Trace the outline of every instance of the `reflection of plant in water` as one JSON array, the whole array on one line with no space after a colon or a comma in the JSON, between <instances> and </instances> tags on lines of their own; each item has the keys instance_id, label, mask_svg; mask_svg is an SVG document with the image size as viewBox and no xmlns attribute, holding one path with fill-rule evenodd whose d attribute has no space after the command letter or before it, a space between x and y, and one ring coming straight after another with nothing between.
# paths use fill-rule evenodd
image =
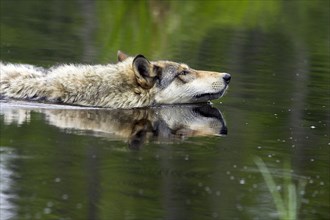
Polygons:
<instances>
[{"instance_id":1,"label":"reflection of plant in water","mask_svg":"<svg viewBox=\"0 0 330 220\"><path fill-rule=\"evenodd\" d=\"M284 193L282 196L277 189L277 187L273 177L271 173L261 158L257 157L254 160L265 181L268 188L271 193L274 202L277 210L279 214L279 218L283 220L293 220L298 219L297 215L301 205L302 197L299 193L304 190L306 184L306 180L299 180L297 187L294 183L291 174L284 174ZM285 170L290 170L289 164L285 166Z\"/></svg>"}]
</instances>

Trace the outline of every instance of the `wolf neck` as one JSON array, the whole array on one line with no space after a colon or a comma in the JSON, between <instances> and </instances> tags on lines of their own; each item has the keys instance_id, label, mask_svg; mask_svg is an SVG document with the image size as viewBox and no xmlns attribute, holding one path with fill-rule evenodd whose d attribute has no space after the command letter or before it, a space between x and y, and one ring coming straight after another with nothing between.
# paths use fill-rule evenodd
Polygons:
<instances>
[{"instance_id":1,"label":"wolf neck","mask_svg":"<svg viewBox=\"0 0 330 220\"><path fill-rule=\"evenodd\" d=\"M125 108L123 109L136 108L149 106L153 103L151 101L152 99L149 93L142 94L138 94L134 92L124 92L126 93L114 94L110 94L102 100L101 99L101 103L96 103L97 106L102 106L112 108Z\"/></svg>"},{"instance_id":2,"label":"wolf neck","mask_svg":"<svg viewBox=\"0 0 330 220\"><path fill-rule=\"evenodd\" d=\"M133 73L130 64L122 65L118 64L120 65L116 65L116 74L112 74L111 71L103 77L102 82L94 93L99 96L94 100L96 102L91 105L112 108L136 108L148 106L152 105L153 96L151 91L143 88L139 86ZM91 100L88 97L87 100ZM88 103L84 103L85 106Z\"/></svg>"},{"instance_id":3,"label":"wolf neck","mask_svg":"<svg viewBox=\"0 0 330 220\"><path fill-rule=\"evenodd\" d=\"M64 96L61 101L67 104L71 104L89 106L100 106L108 108L136 108L141 107L150 106L152 98L150 91L142 88L138 85L134 76L129 68L120 69L122 68L117 66L115 71L112 66L109 66L109 70L99 74L101 74L100 80L93 80L88 77L88 85L83 86L86 91L78 91L81 89L79 87L75 87L74 90L70 90L63 92ZM64 94L70 94L70 97L69 97ZM82 83L86 83L84 79Z\"/></svg>"},{"instance_id":4,"label":"wolf neck","mask_svg":"<svg viewBox=\"0 0 330 220\"><path fill-rule=\"evenodd\" d=\"M51 96L51 94L45 96L47 97L53 97L61 102L68 104L88 106L101 106L107 108L126 108L124 109L143 107L151 105L152 96L149 90L145 90L138 86L134 79L130 78L122 79L124 78L119 79L117 73L115 77L110 75L107 77L103 77L102 81L98 83L94 82L89 82L90 86L85 84L81 89L78 85L83 83L76 83L73 88L70 87L74 85L72 83L68 84L64 87L59 87L56 85L52 88L50 93L57 93ZM59 90L61 92L54 92Z\"/></svg>"}]
</instances>

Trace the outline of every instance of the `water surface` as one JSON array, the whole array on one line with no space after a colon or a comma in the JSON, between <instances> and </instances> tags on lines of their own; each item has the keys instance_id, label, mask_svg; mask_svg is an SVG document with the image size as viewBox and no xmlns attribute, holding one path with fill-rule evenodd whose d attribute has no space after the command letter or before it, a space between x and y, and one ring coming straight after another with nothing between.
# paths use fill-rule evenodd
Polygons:
<instances>
[{"instance_id":1,"label":"water surface","mask_svg":"<svg viewBox=\"0 0 330 220\"><path fill-rule=\"evenodd\" d=\"M188 63L192 68L227 72L233 75L229 90L222 99L213 101L213 105L193 106L170 106L163 108L132 110L125 111L64 106L3 100L0 104L0 120L1 184L0 197L1 219L280 219L329 219L330 148L329 133L330 86L329 61L329 5L324 1L220 1L162 2L128 1L124 3L111 1L17 1L2 0L1 4L0 59L5 62L26 63L47 67L64 63L104 63L115 62L117 49L133 55L141 53L151 60L166 59ZM269 174L275 183L273 187L265 174Z\"/></svg>"}]
</instances>

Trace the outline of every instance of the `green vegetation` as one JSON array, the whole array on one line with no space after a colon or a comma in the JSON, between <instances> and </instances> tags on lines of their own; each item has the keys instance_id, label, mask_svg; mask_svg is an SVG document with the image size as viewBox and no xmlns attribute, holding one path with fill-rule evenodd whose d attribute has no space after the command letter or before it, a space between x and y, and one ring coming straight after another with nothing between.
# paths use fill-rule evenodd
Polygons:
<instances>
[{"instance_id":1,"label":"green vegetation","mask_svg":"<svg viewBox=\"0 0 330 220\"><path fill-rule=\"evenodd\" d=\"M276 206L276 208L279 214L279 218L282 220L289 220L287 219L294 220L299 219L298 215L300 210L302 198L301 193L305 191L306 180L299 180L298 186L295 185L291 173L284 174L283 181L284 179L283 187L285 191L281 194L278 189L278 185L275 182L274 177L261 158L255 157L255 162L264 179L267 186L272 195L273 200ZM289 171L291 170L289 166L287 166L282 170Z\"/></svg>"}]
</instances>

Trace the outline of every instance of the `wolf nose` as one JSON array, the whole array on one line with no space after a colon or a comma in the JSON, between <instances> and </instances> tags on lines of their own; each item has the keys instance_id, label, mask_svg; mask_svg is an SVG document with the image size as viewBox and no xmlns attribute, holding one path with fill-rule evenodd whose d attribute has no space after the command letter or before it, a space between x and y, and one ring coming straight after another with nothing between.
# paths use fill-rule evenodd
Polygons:
<instances>
[{"instance_id":1,"label":"wolf nose","mask_svg":"<svg viewBox=\"0 0 330 220\"><path fill-rule=\"evenodd\" d=\"M231 79L231 75L227 73L223 76L223 78L227 85L228 84L229 84Z\"/></svg>"}]
</instances>

